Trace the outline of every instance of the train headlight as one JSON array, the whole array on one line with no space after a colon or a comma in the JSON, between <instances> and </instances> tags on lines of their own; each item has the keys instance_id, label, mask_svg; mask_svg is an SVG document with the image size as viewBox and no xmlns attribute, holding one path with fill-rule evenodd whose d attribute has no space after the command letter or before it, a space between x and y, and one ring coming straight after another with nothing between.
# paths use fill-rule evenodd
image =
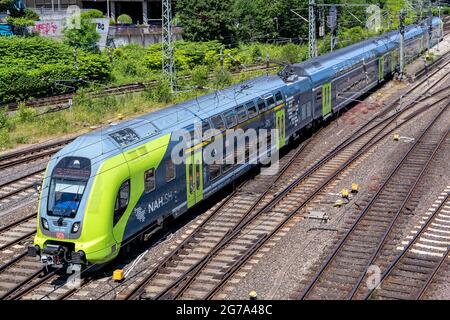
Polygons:
<instances>
[{"instance_id":1,"label":"train headlight","mask_svg":"<svg viewBox=\"0 0 450 320\"><path fill-rule=\"evenodd\" d=\"M43 218L41 218L42 225L45 230L49 230L49 225L47 219Z\"/></svg>"},{"instance_id":2,"label":"train headlight","mask_svg":"<svg viewBox=\"0 0 450 320\"><path fill-rule=\"evenodd\" d=\"M72 227L72 233L77 233L79 230L80 226L80 222L75 222Z\"/></svg>"}]
</instances>

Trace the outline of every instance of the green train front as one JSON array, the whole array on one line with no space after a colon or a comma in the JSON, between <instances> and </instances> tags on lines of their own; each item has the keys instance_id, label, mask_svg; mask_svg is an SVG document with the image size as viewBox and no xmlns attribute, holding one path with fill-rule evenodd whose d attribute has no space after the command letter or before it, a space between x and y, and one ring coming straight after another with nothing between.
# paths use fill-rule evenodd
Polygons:
<instances>
[{"instance_id":1,"label":"green train front","mask_svg":"<svg viewBox=\"0 0 450 320\"><path fill-rule=\"evenodd\" d=\"M102 132L94 132L80 137L57 153L49 162L42 186L38 212L38 226L33 248L29 247L29 255L38 255L44 265L55 267L70 267L91 264L100 265L115 258L125 238L131 238L142 227L152 227L143 222L150 217L138 213L139 203L156 203L153 208L162 207L177 196L169 193L161 200L160 193L152 192L156 184L155 169L163 162L163 158L171 156L165 154L169 143L170 133L151 138L158 130L145 120L127 122L135 130L113 126ZM162 213L154 221L161 221L163 217ZM140 142L133 145L133 139ZM137 214L131 216L133 209Z\"/></svg>"}]
</instances>

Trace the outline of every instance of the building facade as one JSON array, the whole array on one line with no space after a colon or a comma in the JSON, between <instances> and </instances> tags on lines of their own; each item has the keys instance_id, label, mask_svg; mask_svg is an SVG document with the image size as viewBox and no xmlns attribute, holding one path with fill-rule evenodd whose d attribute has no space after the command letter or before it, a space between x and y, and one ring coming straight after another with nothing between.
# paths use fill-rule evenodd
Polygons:
<instances>
[{"instance_id":1,"label":"building facade","mask_svg":"<svg viewBox=\"0 0 450 320\"><path fill-rule=\"evenodd\" d=\"M161 25L162 5L162 0L128 0L124 1L102 0L89 1L85 0L26 0L26 6L29 8L36 9L39 13L39 9L44 10L63 10L72 5L76 5L83 9L97 9L101 11L106 15L109 13L110 17L115 19L122 14L128 14L132 19L134 24L155 25ZM176 1L172 1L172 9L175 10Z\"/></svg>"}]
</instances>

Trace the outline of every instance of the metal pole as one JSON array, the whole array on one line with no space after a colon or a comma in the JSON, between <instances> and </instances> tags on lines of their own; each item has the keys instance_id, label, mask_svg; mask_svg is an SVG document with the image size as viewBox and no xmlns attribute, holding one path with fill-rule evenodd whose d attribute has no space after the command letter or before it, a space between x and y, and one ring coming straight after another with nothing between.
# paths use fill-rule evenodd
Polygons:
<instances>
[{"instance_id":1,"label":"metal pole","mask_svg":"<svg viewBox=\"0 0 450 320\"><path fill-rule=\"evenodd\" d=\"M224 64L223 53L223 49L221 46L220 51L220 63L222 74L224 71Z\"/></svg>"},{"instance_id":2,"label":"metal pole","mask_svg":"<svg viewBox=\"0 0 450 320\"><path fill-rule=\"evenodd\" d=\"M404 69L404 43L405 28L404 23L404 11L402 8L400 11L399 34L400 32L400 42L399 46L400 46L399 50L400 60L400 79L403 79Z\"/></svg>"},{"instance_id":3,"label":"metal pole","mask_svg":"<svg viewBox=\"0 0 450 320\"><path fill-rule=\"evenodd\" d=\"M110 5L109 0L106 0L107 8L107 17L110 18L111 18L110 13Z\"/></svg>"},{"instance_id":4,"label":"metal pole","mask_svg":"<svg viewBox=\"0 0 450 320\"><path fill-rule=\"evenodd\" d=\"M428 35L429 33L428 42L428 53L431 48L432 38L432 17L431 3L428 12Z\"/></svg>"},{"instance_id":5,"label":"metal pole","mask_svg":"<svg viewBox=\"0 0 450 320\"><path fill-rule=\"evenodd\" d=\"M163 26L162 39L162 59L163 77L168 80L173 93L176 83L175 71L174 56L174 46L172 26L172 19L171 0L162 0L162 22Z\"/></svg>"},{"instance_id":6,"label":"metal pole","mask_svg":"<svg viewBox=\"0 0 450 320\"><path fill-rule=\"evenodd\" d=\"M317 56L316 30L315 11L315 0L309 0L309 58L313 58Z\"/></svg>"}]
</instances>

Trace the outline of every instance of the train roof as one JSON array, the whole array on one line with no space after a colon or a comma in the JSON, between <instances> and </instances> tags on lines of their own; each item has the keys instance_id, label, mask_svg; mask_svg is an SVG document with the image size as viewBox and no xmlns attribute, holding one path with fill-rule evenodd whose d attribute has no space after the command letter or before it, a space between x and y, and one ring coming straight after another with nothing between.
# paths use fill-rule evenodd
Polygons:
<instances>
[{"instance_id":1,"label":"train roof","mask_svg":"<svg viewBox=\"0 0 450 320\"><path fill-rule=\"evenodd\" d=\"M265 75L189 100L185 102L152 112L133 119L110 125L109 127L97 130L78 137L75 141L61 150L56 156L69 156L75 153L78 156L101 160L118 154L136 146L136 144L168 134L177 129L187 128L197 122L223 112L240 104L262 97L270 92L282 89L286 84L277 75ZM304 78L297 82L305 81L309 83L308 79ZM119 141L114 137L120 134Z\"/></svg>"},{"instance_id":2,"label":"train roof","mask_svg":"<svg viewBox=\"0 0 450 320\"><path fill-rule=\"evenodd\" d=\"M320 84L336 76L339 71L353 66L363 61L369 61L377 56L386 52L398 45L399 39L399 35L398 31L391 31L380 36L363 41L337 50L328 54L321 56L299 63L287 67L284 74L296 74L296 75L310 78L313 84ZM417 25L411 25L406 27L405 38L407 40L424 33L424 23ZM434 26L440 22L439 17L432 20Z\"/></svg>"}]
</instances>

